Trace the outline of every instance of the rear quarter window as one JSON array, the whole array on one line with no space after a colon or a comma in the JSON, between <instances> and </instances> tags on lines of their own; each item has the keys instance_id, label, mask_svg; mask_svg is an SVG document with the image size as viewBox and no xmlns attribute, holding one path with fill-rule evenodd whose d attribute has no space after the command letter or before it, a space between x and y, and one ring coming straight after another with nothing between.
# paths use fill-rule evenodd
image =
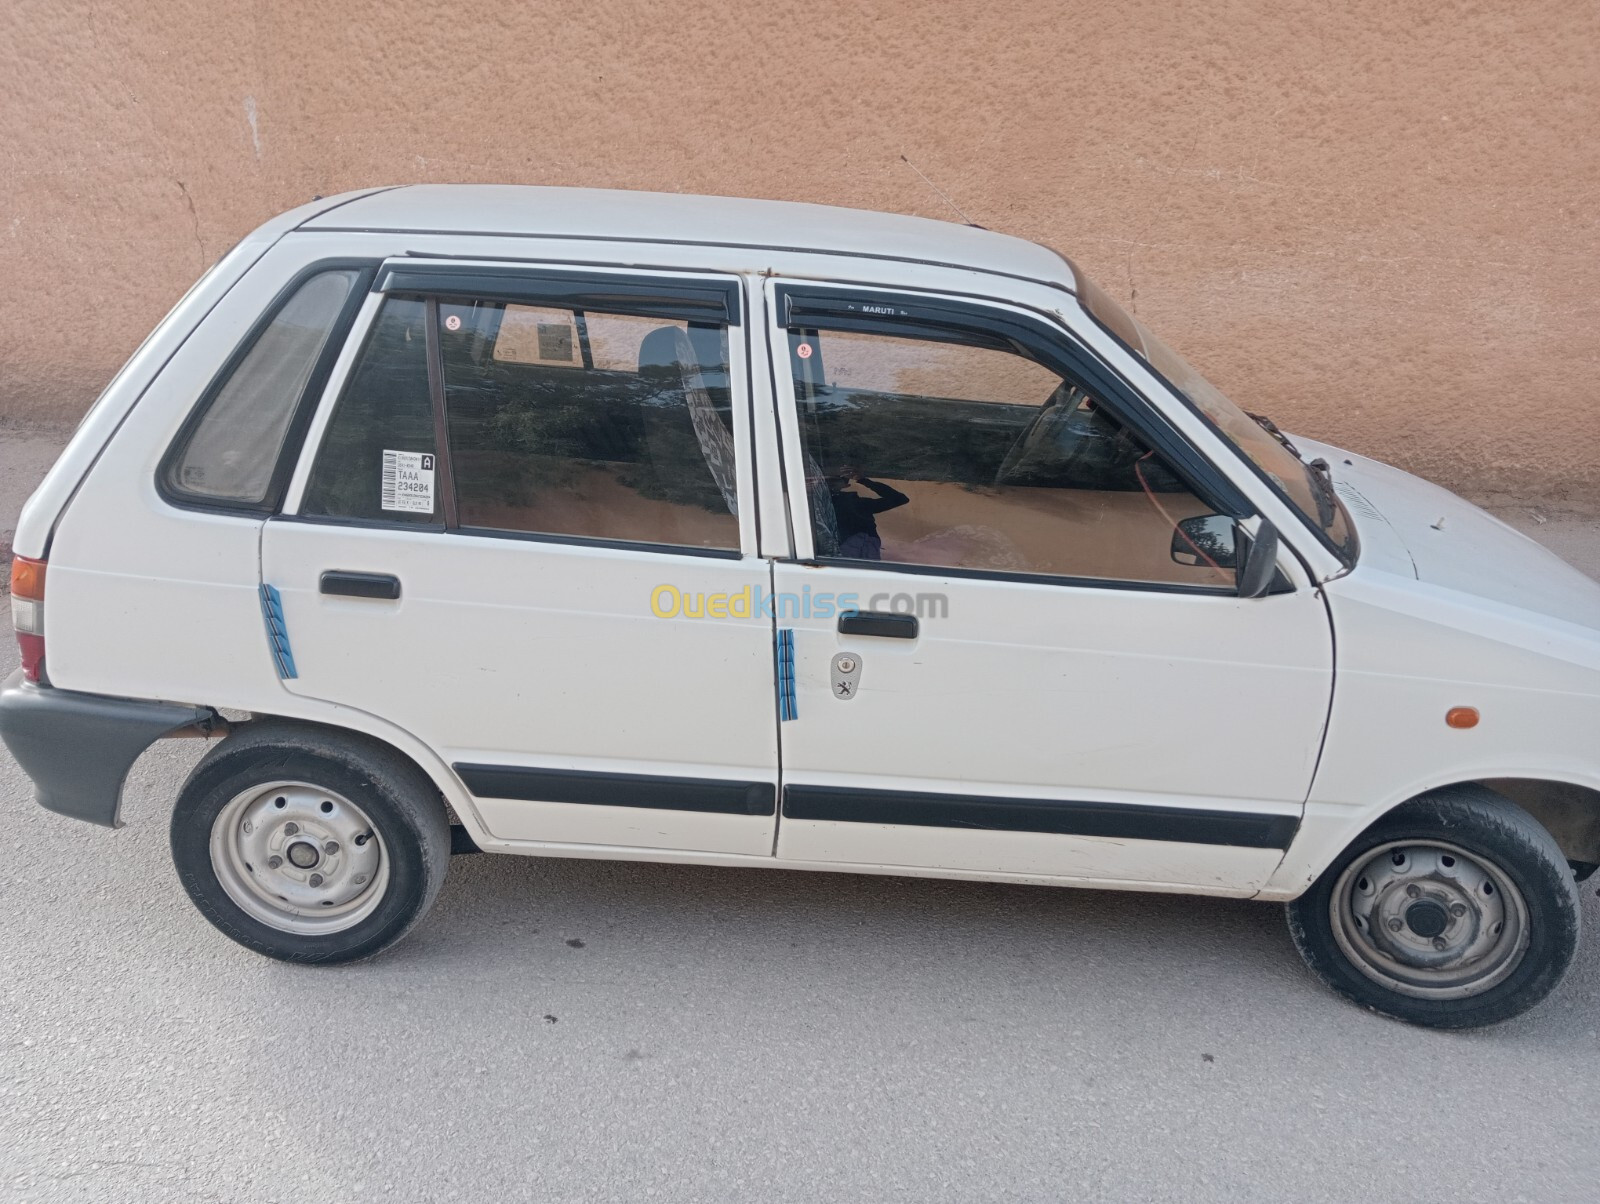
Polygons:
<instances>
[{"instance_id":1,"label":"rear quarter window","mask_svg":"<svg viewBox=\"0 0 1600 1204\"><path fill-rule=\"evenodd\" d=\"M362 268L344 267L314 273L292 290L244 349L207 390L164 461L160 476L166 493L177 500L200 505L276 510L287 474L279 471L285 445L310 386L322 379L338 341L334 336L351 318Z\"/></svg>"}]
</instances>

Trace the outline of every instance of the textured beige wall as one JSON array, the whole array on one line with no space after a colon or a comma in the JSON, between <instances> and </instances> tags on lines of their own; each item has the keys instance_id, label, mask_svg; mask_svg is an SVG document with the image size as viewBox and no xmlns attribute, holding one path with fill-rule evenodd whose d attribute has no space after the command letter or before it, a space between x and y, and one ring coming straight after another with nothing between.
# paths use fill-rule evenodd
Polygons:
<instances>
[{"instance_id":1,"label":"textured beige wall","mask_svg":"<svg viewBox=\"0 0 1600 1204\"><path fill-rule=\"evenodd\" d=\"M142 5L0 0L0 416L75 418L176 296L246 229L314 194L402 181L501 181L647 188L811 200L951 218L952 210L901 158L907 155L976 222L1062 248L1244 403L1298 431L1369 452L1472 492L1505 490L1588 506L1600 499L1600 238L1600 7L1591 0L1522 0L1517 3L1261 0L1075 2L824 0L798 5L592 0L588 3L146 1Z\"/></svg>"}]
</instances>

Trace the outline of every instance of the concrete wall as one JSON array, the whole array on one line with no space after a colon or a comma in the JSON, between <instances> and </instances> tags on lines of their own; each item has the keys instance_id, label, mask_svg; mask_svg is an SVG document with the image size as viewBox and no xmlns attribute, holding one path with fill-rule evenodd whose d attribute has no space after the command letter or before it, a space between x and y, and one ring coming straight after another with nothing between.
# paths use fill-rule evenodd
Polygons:
<instances>
[{"instance_id":1,"label":"concrete wall","mask_svg":"<svg viewBox=\"0 0 1600 1204\"><path fill-rule=\"evenodd\" d=\"M1307 435L1329 439L1478 493L1503 490L1588 505L1600 500L1600 271L1596 200L1600 174L1600 7L1591 0L1522 0L1518 3L1268 0L1049 2L1042 0L815 0L803 5L592 0L588 3L164 0L127 4L3 0L0 24L0 414L23 420L74 418L193 278L254 224L317 193L402 181L509 181L730 193L956 216L910 161L976 222L1061 247L1242 402Z\"/></svg>"}]
</instances>

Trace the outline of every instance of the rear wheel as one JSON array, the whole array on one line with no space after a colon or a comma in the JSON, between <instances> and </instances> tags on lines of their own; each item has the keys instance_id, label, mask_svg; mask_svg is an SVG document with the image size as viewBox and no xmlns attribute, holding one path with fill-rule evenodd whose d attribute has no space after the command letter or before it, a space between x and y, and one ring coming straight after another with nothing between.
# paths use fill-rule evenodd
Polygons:
<instances>
[{"instance_id":1,"label":"rear wheel","mask_svg":"<svg viewBox=\"0 0 1600 1204\"><path fill-rule=\"evenodd\" d=\"M1580 901L1572 871L1548 832L1515 804L1482 787L1458 786L1421 796L1383 819L1347 849L1305 894L1287 906L1291 935L1309 966L1336 991L1372 1009L1414 1023L1448 1029L1494 1024L1535 1006L1559 983L1577 949Z\"/></svg>"},{"instance_id":2,"label":"rear wheel","mask_svg":"<svg viewBox=\"0 0 1600 1204\"><path fill-rule=\"evenodd\" d=\"M400 939L426 913L443 881L451 842L445 812L436 789L412 763L386 747L358 737L305 725L267 721L245 727L206 756L187 780L173 813L170 844L181 882L204 916L233 940L267 956L306 963L344 962L372 955Z\"/></svg>"}]
</instances>

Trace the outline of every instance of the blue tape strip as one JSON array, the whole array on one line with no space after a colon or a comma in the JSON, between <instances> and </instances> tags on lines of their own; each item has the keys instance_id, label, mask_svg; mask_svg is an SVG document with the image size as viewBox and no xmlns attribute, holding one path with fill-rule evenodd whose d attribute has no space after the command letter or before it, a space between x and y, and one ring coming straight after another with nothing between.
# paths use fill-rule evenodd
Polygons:
<instances>
[{"instance_id":1,"label":"blue tape strip","mask_svg":"<svg viewBox=\"0 0 1600 1204\"><path fill-rule=\"evenodd\" d=\"M291 650L282 608L281 594L272 586L262 582L259 593L261 606L275 668L280 679L293 679L298 676Z\"/></svg>"},{"instance_id":2,"label":"blue tape strip","mask_svg":"<svg viewBox=\"0 0 1600 1204\"><path fill-rule=\"evenodd\" d=\"M792 721L798 718L794 664L794 642L792 629L778 629L775 647L777 684L780 721Z\"/></svg>"}]
</instances>

